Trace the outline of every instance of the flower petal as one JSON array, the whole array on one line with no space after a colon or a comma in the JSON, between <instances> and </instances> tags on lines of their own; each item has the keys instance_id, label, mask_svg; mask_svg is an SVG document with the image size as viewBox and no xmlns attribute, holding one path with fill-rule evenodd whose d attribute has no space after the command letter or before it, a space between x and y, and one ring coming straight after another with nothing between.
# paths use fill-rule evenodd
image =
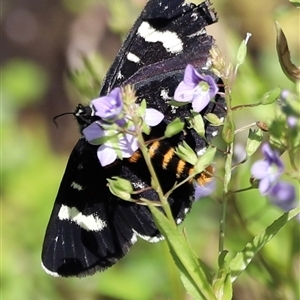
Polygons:
<instances>
[{"instance_id":1,"label":"flower petal","mask_svg":"<svg viewBox=\"0 0 300 300\"><path fill-rule=\"evenodd\" d=\"M260 160L253 164L251 170L251 174L256 178L260 180L259 185L259 190L262 195L265 195L269 193L271 188L276 184L280 176L284 172L284 167L282 162L277 152L272 149L269 144L264 144L262 147L262 152L266 159Z\"/></svg>"},{"instance_id":2,"label":"flower petal","mask_svg":"<svg viewBox=\"0 0 300 300\"><path fill-rule=\"evenodd\" d=\"M259 160L252 165L251 170L251 174L257 179L261 179L267 176L268 176L269 172L268 172L270 165L267 161L263 160Z\"/></svg>"},{"instance_id":3,"label":"flower petal","mask_svg":"<svg viewBox=\"0 0 300 300\"><path fill-rule=\"evenodd\" d=\"M287 118L287 122L289 126L289 127L293 128L297 125L298 119L298 118L294 116L290 116Z\"/></svg>"},{"instance_id":4,"label":"flower petal","mask_svg":"<svg viewBox=\"0 0 300 300\"><path fill-rule=\"evenodd\" d=\"M284 166L282 161L280 159L278 152L272 149L268 143L267 143L262 146L262 152L265 157L266 161L271 165L271 164L275 164L278 168L278 172L281 174L282 174L284 170Z\"/></svg>"},{"instance_id":5,"label":"flower petal","mask_svg":"<svg viewBox=\"0 0 300 300\"><path fill-rule=\"evenodd\" d=\"M97 151L97 156L100 162L100 163L103 167L112 163L117 159L117 155L110 143L105 143L100 146Z\"/></svg>"},{"instance_id":6,"label":"flower petal","mask_svg":"<svg viewBox=\"0 0 300 300\"><path fill-rule=\"evenodd\" d=\"M206 81L209 86L209 91L210 99L212 99L217 93L219 89L215 81L211 76L207 75L205 76L204 77L204 81Z\"/></svg>"},{"instance_id":7,"label":"flower petal","mask_svg":"<svg viewBox=\"0 0 300 300\"><path fill-rule=\"evenodd\" d=\"M116 119L120 114L122 110L123 106L123 102L121 96L121 89L119 88L114 88L108 95L101 97L98 98L91 101L93 106L95 110L95 115L106 121L111 121Z\"/></svg>"},{"instance_id":8,"label":"flower petal","mask_svg":"<svg viewBox=\"0 0 300 300\"><path fill-rule=\"evenodd\" d=\"M182 82L180 82L174 93L174 99L179 102L184 102L191 103L192 101L192 106L194 111L199 112L203 110L208 104L211 99L215 96L218 91L217 85L212 77L208 75L203 76L197 72L197 70L191 65L187 65L186 70L185 68L184 78Z\"/></svg>"},{"instance_id":9,"label":"flower petal","mask_svg":"<svg viewBox=\"0 0 300 300\"><path fill-rule=\"evenodd\" d=\"M277 183L277 184L273 186L268 195L271 202L282 209L286 211L288 211L294 208L295 206L295 200L296 196L295 187L290 184L282 181Z\"/></svg>"},{"instance_id":10,"label":"flower petal","mask_svg":"<svg viewBox=\"0 0 300 300\"><path fill-rule=\"evenodd\" d=\"M129 134L126 134L119 138L118 146L119 145L122 155L123 158L127 158L132 156L134 152L138 149L138 144L137 140L133 135Z\"/></svg>"},{"instance_id":11,"label":"flower petal","mask_svg":"<svg viewBox=\"0 0 300 300\"><path fill-rule=\"evenodd\" d=\"M192 88L194 88L202 79L203 81L203 76L200 75L197 71L192 65L188 64L186 67L185 71L184 76L183 82L188 86Z\"/></svg>"},{"instance_id":12,"label":"flower petal","mask_svg":"<svg viewBox=\"0 0 300 300\"><path fill-rule=\"evenodd\" d=\"M164 116L162 113L157 110L152 108L147 108L145 112L144 120L147 125L152 127L157 125L163 120Z\"/></svg>"},{"instance_id":13,"label":"flower petal","mask_svg":"<svg viewBox=\"0 0 300 300\"><path fill-rule=\"evenodd\" d=\"M84 136L88 142L92 142L92 141L100 138L104 136L105 134L105 132L97 122L94 122L82 130L82 132Z\"/></svg>"},{"instance_id":14,"label":"flower petal","mask_svg":"<svg viewBox=\"0 0 300 300\"><path fill-rule=\"evenodd\" d=\"M267 176L263 178L262 178L259 183L259 190L262 196L263 195L267 195L274 184L274 181L270 179L271 178Z\"/></svg>"},{"instance_id":15,"label":"flower petal","mask_svg":"<svg viewBox=\"0 0 300 300\"><path fill-rule=\"evenodd\" d=\"M197 92L197 93L194 94L194 98L192 104L193 110L196 112L200 112L207 106L210 101L210 96L208 92L199 91L199 88Z\"/></svg>"},{"instance_id":16,"label":"flower petal","mask_svg":"<svg viewBox=\"0 0 300 300\"><path fill-rule=\"evenodd\" d=\"M193 101L194 93L194 87L192 87L188 85L182 81L183 82L180 82L175 91L174 94L173 98L177 101L180 102L185 102L189 103Z\"/></svg>"},{"instance_id":17,"label":"flower petal","mask_svg":"<svg viewBox=\"0 0 300 300\"><path fill-rule=\"evenodd\" d=\"M216 187L216 180L214 179L213 178L210 182L203 186L201 186L198 184L195 185L195 191L194 196L195 194L195 200L199 200L200 199L208 196L212 194L214 191Z\"/></svg>"}]
</instances>

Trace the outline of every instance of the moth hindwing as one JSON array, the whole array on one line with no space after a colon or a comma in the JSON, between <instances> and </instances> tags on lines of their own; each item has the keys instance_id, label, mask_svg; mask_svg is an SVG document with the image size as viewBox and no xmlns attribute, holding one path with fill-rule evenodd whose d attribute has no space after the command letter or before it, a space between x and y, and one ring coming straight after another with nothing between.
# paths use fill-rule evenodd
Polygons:
<instances>
[{"instance_id":1,"label":"moth hindwing","mask_svg":"<svg viewBox=\"0 0 300 300\"><path fill-rule=\"evenodd\" d=\"M144 190L139 196L152 200L158 200L157 193L152 189L148 189L151 185L151 178L143 160L130 158L122 161L118 160L105 168L101 166L97 157L97 146L91 145L82 136L71 153L54 205L46 232L42 252L42 265L46 272L54 276L86 276L110 267L126 254L139 237L150 242L158 242L162 237L155 225L147 206L124 201L111 194L107 186L107 178L118 176L129 180L137 190ZM184 121L191 115L191 106L171 107L168 103L183 76L186 65L191 64L202 73L210 74L218 83L222 83L220 79L207 70L210 49L213 45L213 38L206 34L205 27L217 21L216 13L210 8L209 0L198 5L186 3L182 0L150 0L133 26L104 80L100 95L107 95L113 88L130 84L134 86L139 102L144 98L147 102L147 107L154 108L163 113L165 117L162 123L151 130L152 137L162 136L166 125L177 117ZM206 147L206 142L193 129L186 126L183 132L158 144L153 153L152 160L164 192L168 192L179 178L185 176L185 171L176 171L176 155L169 153L183 140L197 153ZM175 190L168 199L172 213L177 223L182 221L194 201L194 185L188 182ZM224 115L224 99L217 95L215 100L218 104L210 103L201 114L213 112L219 116ZM81 129L86 118L92 118L88 109L81 106L76 115ZM216 132L216 128L205 123L206 136L210 140ZM84 113L84 118L80 117Z\"/></svg>"}]
</instances>

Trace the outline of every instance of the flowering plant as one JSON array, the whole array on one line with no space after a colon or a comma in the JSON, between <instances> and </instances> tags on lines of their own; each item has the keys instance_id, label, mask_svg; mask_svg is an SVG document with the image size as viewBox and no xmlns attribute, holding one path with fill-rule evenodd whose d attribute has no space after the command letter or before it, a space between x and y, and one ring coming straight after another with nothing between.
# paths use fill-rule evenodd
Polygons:
<instances>
[{"instance_id":1,"label":"flowering plant","mask_svg":"<svg viewBox=\"0 0 300 300\"><path fill-rule=\"evenodd\" d=\"M184 76L183 80L178 86L174 94L174 99L179 102L192 103L192 107L194 111L199 113L201 111L205 108L213 97L217 94L218 88L214 80L211 76L207 75L200 75L196 69L191 65L187 65Z\"/></svg>"},{"instance_id":2,"label":"flowering plant","mask_svg":"<svg viewBox=\"0 0 300 300\"><path fill-rule=\"evenodd\" d=\"M219 243L218 269L213 273L195 254L186 240L186 236L175 224L167 199L172 190L165 194L163 193L153 167L144 136L150 132L150 127L154 127L163 122L164 115L155 109L147 108L145 101L139 106L131 89L122 90L118 88L111 91L108 95L92 101L93 110L100 119L83 129L83 133L88 142L99 146L97 153L100 165L105 166L111 164L117 159L129 158L138 150L142 152L154 182L154 186L161 202L155 203L142 198L140 204L148 205L152 213L155 223L165 238L175 263L180 272L182 281L187 291L195 299L231 299L233 294L232 285L259 252L278 232L283 227L300 212L297 201L298 196L294 180L299 180L299 168L297 164L300 142L300 122L299 97L289 91L276 88L266 94L256 103L233 106L231 96L232 86L240 65L242 65L246 55L246 46L250 36L248 35L239 48L235 65L226 65L221 56L212 50L212 66L218 76L222 77L226 88L227 114L224 124L214 116L204 116L213 125L224 125L222 136L226 144L226 150L217 149L212 144L200 158L186 144L178 145L176 152L179 157L193 165L195 171L191 177L204 171L217 160L216 152L223 153L223 168L218 164L213 165L214 178L195 188L195 198L200 199L208 196L219 198L221 209ZM228 207L237 194L257 189L271 206L285 212L261 232L252 237L240 252L225 249L226 216ZM200 74L192 65L188 65L182 81L175 90L174 97L175 102L191 105L193 117L188 120L198 134L204 136L205 129L200 113L220 91L213 78L208 75ZM274 119L259 121L237 129L232 115L238 110L275 103L278 105ZM123 200L134 201L130 195L135 192L131 183L119 178L108 179L110 191ZM235 188L235 172L247 164L251 166L248 176L250 183L248 187ZM161 139L170 137L183 129L183 121L173 120L167 127ZM236 142L236 135L249 129L248 137L245 147ZM294 173L287 173L284 160L281 156L285 151L288 155ZM270 134L263 143L263 132ZM156 206L161 206L165 212L158 210Z\"/></svg>"},{"instance_id":3,"label":"flowering plant","mask_svg":"<svg viewBox=\"0 0 300 300\"><path fill-rule=\"evenodd\" d=\"M116 88L111 91L109 95L92 100L92 105L96 115L101 119L94 122L85 128L83 130L83 134L88 142L95 145L99 144L97 155L102 166L108 165L114 162L118 158L127 158L132 156L135 151L139 148L135 132L136 126L133 121L141 118L146 126L156 126L161 122L164 116L158 111L152 108L148 108L138 111L139 110L134 110L135 102L123 103L120 88ZM104 137L110 137L110 139L103 140Z\"/></svg>"}]
</instances>

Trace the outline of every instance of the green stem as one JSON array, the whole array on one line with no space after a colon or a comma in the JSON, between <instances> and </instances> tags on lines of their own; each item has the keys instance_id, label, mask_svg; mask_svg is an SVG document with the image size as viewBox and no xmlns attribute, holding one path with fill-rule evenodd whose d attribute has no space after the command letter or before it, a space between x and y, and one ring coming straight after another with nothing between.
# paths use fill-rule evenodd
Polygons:
<instances>
[{"instance_id":1,"label":"green stem","mask_svg":"<svg viewBox=\"0 0 300 300\"><path fill-rule=\"evenodd\" d=\"M254 122L250 124L235 130L235 134L239 133L240 132L244 131L254 126L256 126L256 122Z\"/></svg>"},{"instance_id":2,"label":"green stem","mask_svg":"<svg viewBox=\"0 0 300 300\"><path fill-rule=\"evenodd\" d=\"M219 241L219 254L223 252L224 248L225 234L225 223L226 217L227 203L228 199L224 192L224 198L222 203L221 214L220 226Z\"/></svg>"},{"instance_id":3,"label":"green stem","mask_svg":"<svg viewBox=\"0 0 300 300\"><path fill-rule=\"evenodd\" d=\"M230 195L239 193L247 191L254 189L254 188L253 186L249 186L249 187L237 190L232 191L232 190L228 192L228 196L230 196Z\"/></svg>"},{"instance_id":4,"label":"green stem","mask_svg":"<svg viewBox=\"0 0 300 300\"><path fill-rule=\"evenodd\" d=\"M221 210L220 230L219 239L219 254L223 252L224 250L225 232L226 216L227 204L229 195L228 192L228 187L231 177L231 167L232 163L233 147L233 143L231 143L228 147L227 152L228 154L226 160L225 167L224 188L222 205Z\"/></svg>"},{"instance_id":5,"label":"green stem","mask_svg":"<svg viewBox=\"0 0 300 300\"><path fill-rule=\"evenodd\" d=\"M234 111L244 108L250 108L258 106L262 103L258 102L257 103L247 104L239 105L232 107L232 111Z\"/></svg>"},{"instance_id":6,"label":"green stem","mask_svg":"<svg viewBox=\"0 0 300 300\"><path fill-rule=\"evenodd\" d=\"M139 143L140 149L142 153L149 171L152 179L155 184L155 189L158 194L161 204L166 215L170 222L176 226L170 207L166 197L165 196L163 192L156 173L155 171L149 155L148 149L145 145L145 142L141 132L139 133L137 137Z\"/></svg>"}]
</instances>

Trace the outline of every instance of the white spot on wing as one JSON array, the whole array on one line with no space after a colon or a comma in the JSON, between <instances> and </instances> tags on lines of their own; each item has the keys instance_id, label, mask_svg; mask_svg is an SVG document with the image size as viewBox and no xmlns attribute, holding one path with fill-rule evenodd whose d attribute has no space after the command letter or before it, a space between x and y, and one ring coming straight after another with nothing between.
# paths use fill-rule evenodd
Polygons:
<instances>
[{"instance_id":1,"label":"white spot on wing","mask_svg":"<svg viewBox=\"0 0 300 300\"><path fill-rule=\"evenodd\" d=\"M197 36L204 35L206 34L206 29L204 28L200 29L199 31L195 32L190 35L188 35L188 39L189 38Z\"/></svg>"},{"instance_id":2,"label":"white spot on wing","mask_svg":"<svg viewBox=\"0 0 300 300\"><path fill-rule=\"evenodd\" d=\"M130 52L127 54L127 58L130 62L131 61L135 63L140 63L140 58L134 54Z\"/></svg>"},{"instance_id":3,"label":"white spot on wing","mask_svg":"<svg viewBox=\"0 0 300 300\"><path fill-rule=\"evenodd\" d=\"M146 42L150 42L154 43L157 42L161 42L164 48L169 52L174 53L178 53L182 52L183 48L183 44L181 40L175 32L168 31L159 31L152 27L151 27L149 23L144 21L140 26L138 29L137 34L138 34L143 38L144 38Z\"/></svg>"},{"instance_id":4,"label":"white spot on wing","mask_svg":"<svg viewBox=\"0 0 300 300\"><path fill-rule=\"evenodd\" d=\"M134 233L131 239L131 243L134 244L137 242L137 237L135 233Z\"/></svg>"},{"instance_id":5,"label":"white spot on wing","mask_svg":"<svg viewBox=\"0 0 300 300\"><path fill-rule=\"evenodd\" d=\"M198 18L198 14L196 13L192 13L191 16L193 19L193 21L196 21Z\"/></svg>"},{"instance_id":6,"label":"white spot on wing","mask_svg":"<svg viewBox=\"0 0 300 300\"><path fill-rule=\"evenodd\" d=\"M146 186L143 182L139 181L137 182L131 182L134 188L137 189L142 189L146 187Z\"/></svg>"},{"instance_id":7,"label":"white spot on wing","mask_svg":"<svg viewBox=\"0 0 300 300\"><path fill-rule=\"evenodd\" d=\"M120 72L122 71L118 71L117 75L117 79L122 79L123 77L122 73Z\"/></svg>"},{"instance_id":8,"label":"white spot on wing","mask_svg":"<svg viewBox=\"0 0 300 300\"><path fill-rule=\"evenodd\" d=\"M53 272L47 269L41 261L41 265L45 272L50 275L56 277L60 277L60 276L57 272Z\"/></svg>"},{"instance_id":9,"label":"white spot on wing","mask_svg":"<svg viewBox=\"0 0 300 300\"><path fill-rule=\"evenodd\" d=\"M156 236L152 237L139 234L139 233L134 230L132 231L139 237L148 242L152 243L156 243L164 239L164 237L163 236L157 237Z\"/></svg>"},{"instance_id":10,"label":"white spot on wing","mask_svg":"<svg viewBox=\"0 0 300 300\"><path fill-rule=\"evenodd\" d=\"M205 147L201 149L196 153L198 154L196 155L201 156L206 152L207 148Z\"/></svg>"},{"instance_id":11,"label":"white spot on wing","mask_svg":"<svg viewBox=\"0 0 300 300\"><path fill-rule=\"evenodd\" d=\"M171 97L170 97L168 93L169 93L169 90L167 89L162 89L160 93L160 95L163 100L167 101L171 99L173 98ZM171 105L171 113L174 114L178 111L177 110L178 107Z\"/></svg>"},{"instance_id":12,"label":"white spot on wing","mask_svg":"<svg viewBox=\"0 0 300 300\"><path fill-rule=\"evenodd\" d=\"M79 191L83 190L83 187L79 184L75 182L72 182L71 185L72 188L78 190Z\"/></svg>"},{"instance_id":13,"label":"white spot on wing","mask_svg":"<svg viewBox=\"0 0 300 300\"><path fill-rule=\"evenodd\" d=\"M171 112L172 114L176 114L178 107L177 107L173 105L171 105Z\"/></svg>"},{"instance_id":14,"label":"white spot on wing","mask_svg":"<svg viewBox=\"0 0 300 300\"><path fill-rule=\"evenodd\" d=\"M190 208L185 208L184 210L184 214L187 214L190 210Z\"/></svg>"},{"instance_id":15,"label":"white spot on wing","mask_svg":"<svg viewBox=\"0 0 300 300\"><path fill-rule=\"evenodd\" d=\"M107 225L105 221L102 220L98 217L94 215L84 215L80 212L75 207L71 207L71 208L65 205L62 205L60 209L58 214L58 218L61 220L67 220L75 223L82 228L89 231L100 231L104 229Z\"/></svg>"},{"instance_id":16,"label":"white spot on wing","mask_svg":"<svg viewBox=\"0 0 300 300\"><path fill-rule=\"evenodd\" d=\"M182 223L184 221L180 218L179 217L176 221L177 226L178 225Z\"/></svg>"},{"instance_id":17,"label":"white spot on wing","mask_svg":"<svg viewBox=\"0 0 300 300\"><path fill-rule=\"evenodd\" d=\"M169 91L165 89L162 89L160 93L160 97L161 95L162 99L167 100L171 99L171 98L168 94Z\"/></svg>"},{"instance_id":18,"label":"white spot on wing","mask_svg":"<svg viewBox=\"0 0 300 300\"><path fill-rule=\"evenodd\" d=\"M218 130L214 131L210 134L214 137L218 135Z\"/></svg>"}]
</instances>

